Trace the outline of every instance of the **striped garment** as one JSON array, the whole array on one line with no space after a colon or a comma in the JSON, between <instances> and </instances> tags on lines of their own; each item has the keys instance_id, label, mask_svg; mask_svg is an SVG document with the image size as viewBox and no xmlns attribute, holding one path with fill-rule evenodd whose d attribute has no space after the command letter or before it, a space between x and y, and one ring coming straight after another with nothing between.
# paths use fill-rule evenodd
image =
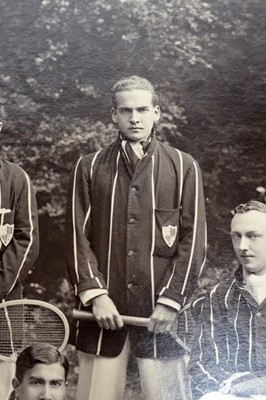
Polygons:
<instances>
[{"instance_id":1,"label":"striped garment","mask_svg":"<svg viewBox=\"0 0 266 400\"><path fill-rule=\"evenodd\" d=\"M249 380L251 385L252 379L260 376L262 370L264 377L264 383L266 383L266 299L259 305L245 288L243 281L242 267L240 265L235 274L235 278L230 282L218 284L205 298L201 305L201 309L191 354L189 369L193 384L193 389L195 398L199 398L204 393L216 391L222 381L228 379L232 374L245 372L249 373L244 378ZM261 393L266 393L266 390Z\"/></svg>"},{"instance_id":2,"label":"striped garment","mask_svg":"<svg viewBox=\"0 0 266 400\"><path fill-rule=\"evenodd\" d=\"M39 245L38 220L36 201L31 182L29 177L22 168L15 164L4 160L0 160L0 300L9 300L21 297L22 290L21 285L35 261L38 254Z\"/></svg>"},{"instance_id":3,"label":"striped garment","mask_svg":"<svg viewBox=\"0 0 266 400\"><path fill-rule=\"evenodd\" d=\"M147 151L138 163L134 173L129 167L124 156L120 139L104 149L79 159L73 170L71 181L67 214L66 230L67 234L67 264L77 297L78 306L82 308L78 296L80 292L101 289L107 291L121 314L146 317L150 316L159 297L182 305L192 293L205 260L206 240L205 208L200 170L196 162L191 156L158 141L153 137ZM128 329L112 332L98 329L97 324L81 322L74 329L71 341L78 349L89 353L114 356L121 352ZM144 328L130 328L131 344L136 355L143 357L166 357L170 354L176 355L179 350L175 342L169 338L169 347L165 341L166 334L155 336Z\"/></svg>"}]
</instances>

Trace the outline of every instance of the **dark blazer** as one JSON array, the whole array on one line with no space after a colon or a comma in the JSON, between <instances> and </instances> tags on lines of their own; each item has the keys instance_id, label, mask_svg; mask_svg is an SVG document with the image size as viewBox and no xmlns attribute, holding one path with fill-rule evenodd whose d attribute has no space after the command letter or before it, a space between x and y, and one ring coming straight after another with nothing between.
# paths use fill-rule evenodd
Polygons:
<instances>
[{"instance_id":1,"label":"dark blazer","mask_svg":"<svg viewBox=\"0 0 266 400\"><path fill-rule=\"evenodd\" d=\"M204 200L200 170L196 162L191 156L158 141L153 137L147 152L139 162L133 175L128 165L119 139L108 147L79 159L74 168L71 179L66 227L67 237L67 262L70 275L77 296L82 291L105 287L121 314L145 317L150 317L159 295L183 304L192 293L205 260L206 237ZM77 331L73 336L77 348L88 353L115 356L121 351L127 331L126 327L118 332L101 331L96 324L80 322ZM176 355L180 349L172 339L165 341L166 335L152 335L142 328L132 328L130 331L133 350L137 356L150 357Z\"/></svg>"}]
</instances>

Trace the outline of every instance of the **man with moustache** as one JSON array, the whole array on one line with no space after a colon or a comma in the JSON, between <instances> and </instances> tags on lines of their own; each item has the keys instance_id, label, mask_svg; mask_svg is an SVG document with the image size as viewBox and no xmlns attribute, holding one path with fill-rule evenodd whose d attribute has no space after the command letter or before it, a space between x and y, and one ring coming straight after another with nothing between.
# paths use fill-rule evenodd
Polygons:
<instances>
[{"instance_id":1,"label":"man with moustache","mask_svg":"<svg viewBox=\"0 0 266 400\"><path fill-rule=\"evenodd\" d=\"M201 313L191 354L189 369L193 384L194 398L204 400L224 400L253 398L266 400L266 205L258 201L251 201L246 204L242 204L236 207L234 216L231 223L231 233L234 250L239 262L239 266L236 271L233 279L228 282L218 284L204 300L201 306Z\"/></svg>"}]
</instances>

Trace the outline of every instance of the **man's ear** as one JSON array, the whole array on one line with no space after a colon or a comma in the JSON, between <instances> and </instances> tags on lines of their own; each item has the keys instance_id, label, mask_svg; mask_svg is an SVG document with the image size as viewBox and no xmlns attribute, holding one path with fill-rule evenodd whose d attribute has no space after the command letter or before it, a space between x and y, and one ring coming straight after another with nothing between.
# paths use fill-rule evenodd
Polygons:
<instances>
[{"instance_id":1,"label":"man's ear","mask_svg":"<svg viewBox=\"0 0 266 400\"><path fill-rule=\"evenodd\" d=\"M154 121L156 122L160 119L161 111L159 105L157 105L156 107L155 105L154 112Z\"/></svg>"},{"instance_id":2,"label":"man's ear","mask_svg":"<svg viewBox=\"0 0 266 400\"><path fill-rule=\"evenodd\" d=\"M117 111L115 107L112 107L111 111L112 119L114 123L117 123Z\"/></svg>"},{"instance_id":3,"label":"man's ear","mask_svg":"<svg viewBox=\"0 0 266 400\"><path fill-rule=\"evenodd\" d=\"M12 385L14 390L17 390L19 388L20 384L17 378L15 376L12 380Z\"/></svg>"}]
</instances>

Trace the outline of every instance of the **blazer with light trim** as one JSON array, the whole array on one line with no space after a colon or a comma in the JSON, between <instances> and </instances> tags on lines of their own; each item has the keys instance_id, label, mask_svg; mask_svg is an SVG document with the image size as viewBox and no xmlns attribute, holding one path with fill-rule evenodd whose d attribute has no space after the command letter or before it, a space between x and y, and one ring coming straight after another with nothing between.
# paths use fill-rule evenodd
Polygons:
<instances>
[{"instance_id":1,"label":"blazer with light trim","mask_svg":"<svg viewBox=\"0 0 266 400\"><path fill-rule=\"evenodd\" d=\"M22 298L22 289L21 285L23 281L32 267L37 257L39 249L38 216L35 196L30 178L23 169L13 163L0 159L0 300L8 300Z\"/></svg>"},{"instance_id":2,"label":"blazer with light trim","mask_svg":"<svg viewBox=\"0 0 266 400\"><path fill-rule=\"evenodd\" d=\"M106 289L121 314L150 318L159 296L183 305L193 292L205 260L206 240L205 211L201 174L197 163L191 156L158 141L154 136L147 151L138 164L133 175L128 165L119 139L107 147L95 153L80 158L74 168L72 173L67 214L66 230L67 242L67 264L77 297L78 307L83 308L78 297L80 292L93 289ZM74 329L71 341L76 347L84 352L109 356L115 356L121 352L128 329L126 327L118 331L100 330L96 323L78 322ZM175 356L182 352L173 339L164 334L155 336L144 328L130 328L131 345L135 354L140 357L164 357Z\"/></svg>"},{"instance_id":3,"label":"blazer with light trim","mask_svg":"<svg viewBox=\"0 0 266 400\"><path fill-rule=\"evenodd\" d=\"M203 303L199 301L195 308L200 308L200 312L194 312L199 315L192 348L189 369L192 381L192 388L195 400L204 394L209 392L218 391L220 384L236 373L246 373L233 381L235 385L244 381L242 396L266 394L266 299L259 305L246 289L241 265L235 272L235 278L217 285L204 297Z\"/></svg>"}]
</instances>

